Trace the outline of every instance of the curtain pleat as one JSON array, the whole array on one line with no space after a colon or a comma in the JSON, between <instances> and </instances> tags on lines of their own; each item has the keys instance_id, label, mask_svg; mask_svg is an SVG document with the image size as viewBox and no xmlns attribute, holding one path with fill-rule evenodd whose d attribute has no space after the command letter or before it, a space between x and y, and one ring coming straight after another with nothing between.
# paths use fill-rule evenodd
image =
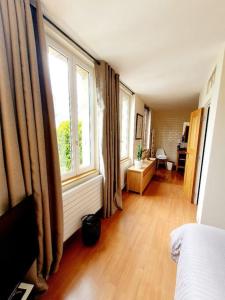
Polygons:
<instances>
[{"instance_id":1,"label":"curtain pleat","mask_svg":"<svg viewBox=\"0 0 225 300\"><path fill-rule=\"evenodd\" d=\"M1 188L0 195L1 193L0 210L0 215L1 215L6 211L7 211L9 207L9 203L8 201L9 197L8 190L7 182L5 170L5 166L3 153L2 140L2 135L1 126L0 128L0 176Z\"/></svg>"},{"instance_id":2,"label":"curtain pleat","mask_svg":"<svg viewBox=\"0 0 225 300\"><path fill-rule=\"evenodd\" d=\"M5 40L5 36L10 35L10 26L6 27L5 34L3 31L2 12L0 15L0 64L1 75L0 77L1 109L0 108L1 116L1 122L2 142L4 146L2 153L7 155L7 164L5 161L5 174L7 174L7 178L5 180L7 181L9 197L9 207L14 205L18 203L23 199L25 192L25 188L22 170L22 166L20 158L20 150L16 126L15 109L12 90L11 85L13 81L10 77L13 73L9 72L8 63L9 60L12 64L10 66L11 70L13 67L13 63L7 56L7 51L10 46L6 47L6 42L10 40ZM8 11L8 1L0 1L1 8L6 12Z\"/></svg>"},{"instance_id":3,"label":"curtain pleat","mask_svg":"<svg viewBox=\"0 0 225 300\"><path fill-rule=\"evenodd\" d=\"M100 65L96 65L96 71L97 93L99 116L99 122L101 122L100 128L102 131L99 136L100 138L100 148L102 149L100 157L100 170L103 176L103 209L105 217L110 217L118 209L122 209L122 200L120 172L120 146L119 103L119 75L115 73L113 69L105 62L102 61Z\"/></svg>"},{"instance_id":4,"label":"curtain pleat","mask_svg":"<svg viewBox=\"0 0 225 300\"><path fill-rule=\"evenodd\" d=\"M30 0L6 0L0 2L0 81L0 139L1 143L0 150L0 179L4 186L0 193L0 212L2 213L10 207L12 207L29 195L33 195L35 203L38 229L38 242L39 248L37 260L30 271L33 280L39 288L46 289L46 284L44 280L51 272L56 270L62 255L63 237L62 197L60 173L53 103L48 69L47 52L43 22L43 18L39 1L37 1L37 9L33 9L31 14Z\"/></svg>"}]
</instances>

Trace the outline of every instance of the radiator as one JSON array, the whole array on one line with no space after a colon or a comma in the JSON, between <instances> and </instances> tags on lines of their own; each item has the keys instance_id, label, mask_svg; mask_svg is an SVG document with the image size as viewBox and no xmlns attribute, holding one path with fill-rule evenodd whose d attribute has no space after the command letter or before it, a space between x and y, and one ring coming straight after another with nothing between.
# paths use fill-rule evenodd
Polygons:
<instances>
[{"instance_id":1,"label":"radiator","mask_svg":"<svg viewBox=\"0 0 225 300\"><path fill-rule=\"evenodd\" d=\"M97 176L91 179L86 182L64 192L63 193L63 200L64 222L64 242L81 227L81 217L87 214L96 213L102 206L102 175Z\"/></svg>"}]
</instances>

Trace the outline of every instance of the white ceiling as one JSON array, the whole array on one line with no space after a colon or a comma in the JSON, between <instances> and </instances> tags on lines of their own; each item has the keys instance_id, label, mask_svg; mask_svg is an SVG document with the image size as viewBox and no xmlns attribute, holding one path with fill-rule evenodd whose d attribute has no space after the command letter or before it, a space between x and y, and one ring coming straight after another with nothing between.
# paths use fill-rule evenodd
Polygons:
<instances>
[{"instance_id":1,"label":"white ceiling","mask_svg":"<svg viewBox=\"0 0 225 300\"><path fill-rule=\"evenodd\" d=\"M225 0L172 0L168 1L162 0L70 0L42 0L44 11L49 17L96 57L105 60L113 66L127 85L144 99L146 103L153 107L190 106L197 100L198 95L221 48L225 39Z\"/></svg>"}]
</instances>

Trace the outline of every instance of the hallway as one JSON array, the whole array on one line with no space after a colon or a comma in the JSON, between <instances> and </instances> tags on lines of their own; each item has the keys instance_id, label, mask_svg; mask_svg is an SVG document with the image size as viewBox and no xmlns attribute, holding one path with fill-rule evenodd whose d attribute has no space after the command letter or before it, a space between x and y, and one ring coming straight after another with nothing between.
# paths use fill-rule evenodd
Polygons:
<instances>
[{"instance_id":1,"label":"hallway","mask_svg":"<svg viewBox=\"0 0 225 300\"><path fill-rule=\"evenodd\" d=\"M122 212L118 212L111 218L102 221L102 233L100 241L95 247L87 248L82 245L79 233L68 242L65 249L59 272L51 277L49 281L49 291L39 299L53 299L94 300L127 299L172 300L175 286L176 264L170 259L169 244L169 237L171 230L185 223L194 222L196 209L194 205L185 200L182 188L183 180L182 175L164 170L157 170L156 175L141 198L138 194L123 192L124 208Z\"/></svg>"}]
</instances>

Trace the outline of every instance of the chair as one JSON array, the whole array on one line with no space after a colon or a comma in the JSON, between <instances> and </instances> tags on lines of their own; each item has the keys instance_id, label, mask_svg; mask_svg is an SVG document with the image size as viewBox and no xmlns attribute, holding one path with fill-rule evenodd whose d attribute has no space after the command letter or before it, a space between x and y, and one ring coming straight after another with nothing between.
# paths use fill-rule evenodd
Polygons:
<instances>
[{"instance_id":1,"label":"chair","mask_svg":"<svg viewBox=\"0 0 225 300\"><path fill-rule=\"evenodd\" d=\"M159 164L164 163L166 169L167 165L167 157L165 152L163 148L158 148L156 152L157 166L158 169L159 165Z\"/></svg>"}]
</instances>

